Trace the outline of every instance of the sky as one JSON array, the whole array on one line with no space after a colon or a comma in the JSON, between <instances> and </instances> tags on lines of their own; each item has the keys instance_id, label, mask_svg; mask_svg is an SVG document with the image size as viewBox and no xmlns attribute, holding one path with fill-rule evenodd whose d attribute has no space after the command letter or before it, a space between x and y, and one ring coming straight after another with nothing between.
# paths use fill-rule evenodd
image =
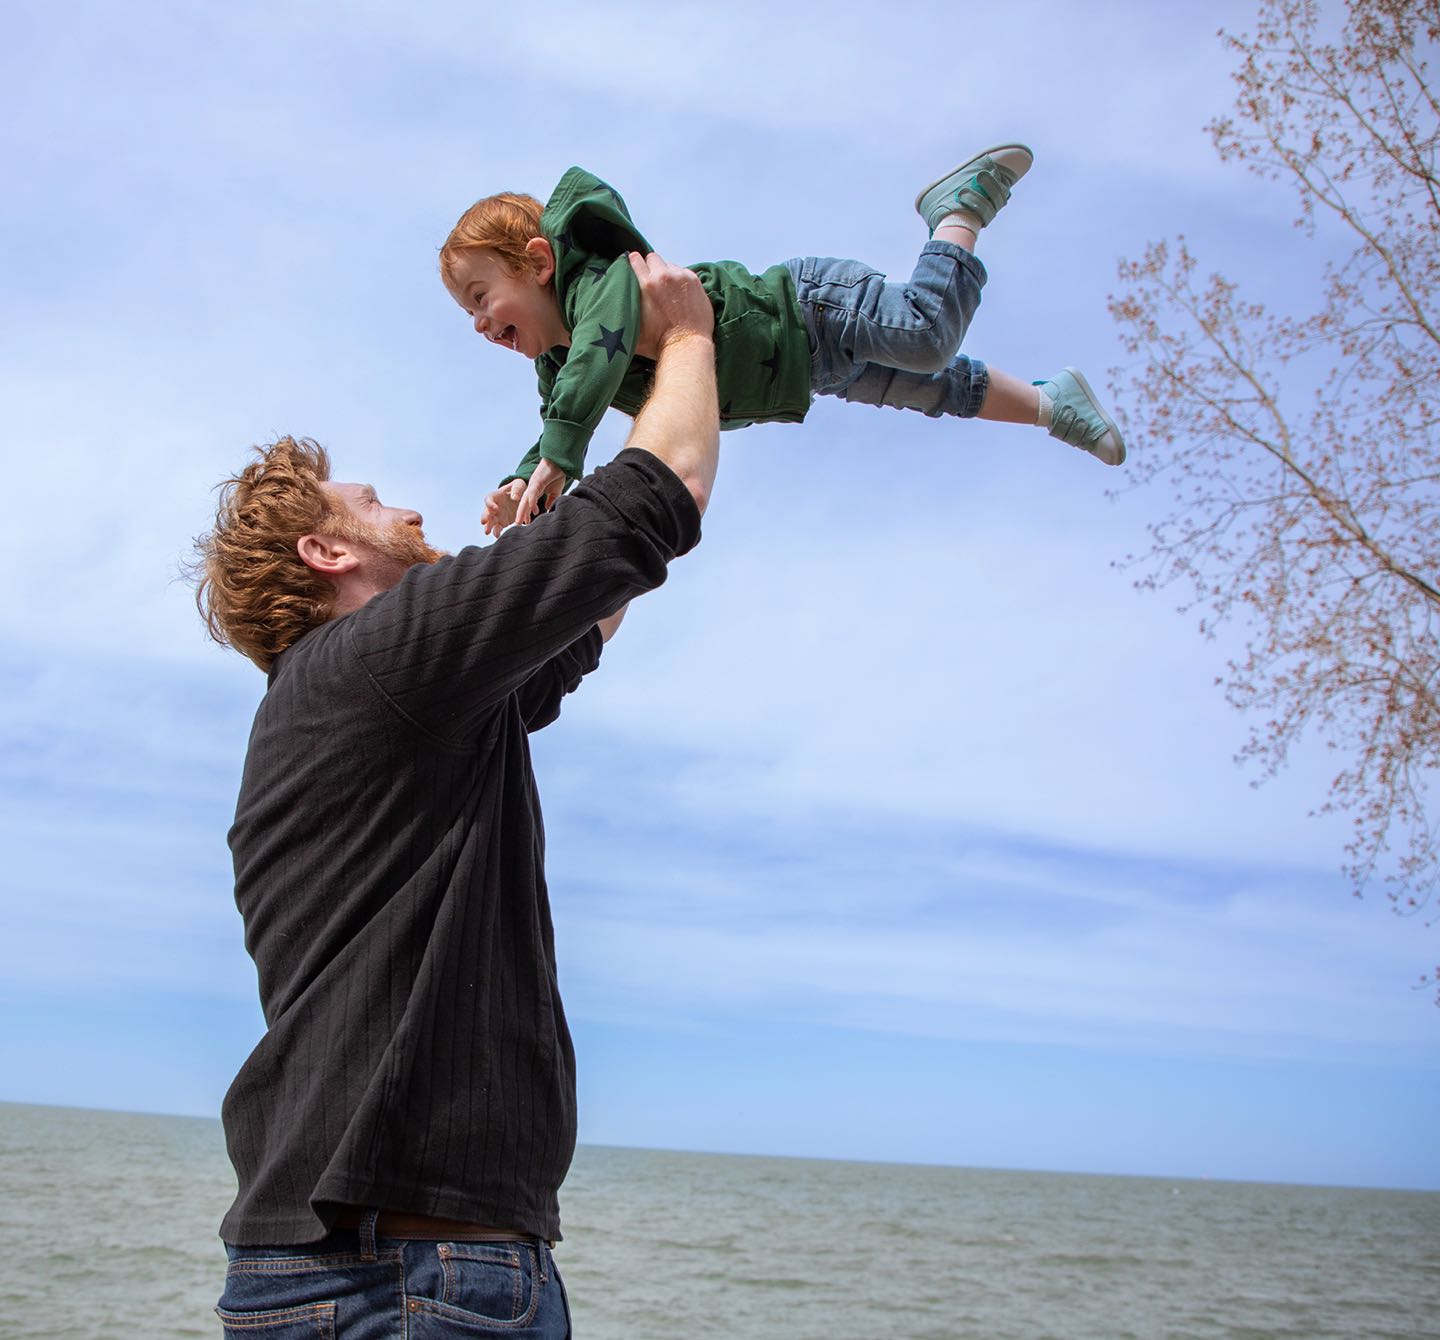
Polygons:
<instances>
[{"instance_id":1,"label":"sky","mask_svg":"<svg viewBox=\"0 0 1440 1340\"><path fill-rule=\"evenodd\" d=\"M1021 139L1036 166L979 244L991 278L965 351L1028 378L1074 363L1101 387L1126 360L1106 308L1120 262L1173 235L1268 302L1309 305L1328 239L1296 233L1288 195L1217 160L1202 127L1232 100L1218 27L1246 28L1250 4L1014 3L964 20L922 3L797 5L555 4L537 12L455 4L55 5L17 0L0 22L0 442L7 480L0 620L0 1099L210 1115L263 1027L233 898L226 836L261 674L205 640L179 566L249 446L286 432L319 438L345 477L424 513L430 539L451 550L478 541L481 500L535 437L533 371L477 338L437 281L437 247L466 205L495 189L547 190L575 162L616 185L645 234L672 260L735 258L759 269L796 254L858 256L903 278L925 236L910 204L919 188L984 145ZM1169 500L1032 429L945 421L822 400L803 424L727 433L703 544L633 609L597 672L535 743L563 992L579 1057L580 1139L589 1143L1003 1167L1440 1189L1440 1014L1418 977L1436 958L1436 933L1341 879L1344 822L1317 816L1337 761L1312 740L1269 782L1234 761L1247 729L1215 684L1244 629L1205 640L1175 591L1141 592L1125 563ZM622 445L628 421L610 414L590 451L601 462Z\"/></svg>"}]
</instances>

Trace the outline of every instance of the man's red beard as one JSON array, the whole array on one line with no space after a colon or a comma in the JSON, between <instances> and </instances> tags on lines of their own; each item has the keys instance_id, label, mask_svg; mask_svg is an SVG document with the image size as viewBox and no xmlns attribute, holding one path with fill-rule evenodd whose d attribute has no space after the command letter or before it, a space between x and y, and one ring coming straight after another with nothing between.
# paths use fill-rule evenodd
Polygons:
<instances>
[{"instance_id":1,"label":"man's red beard","mask_svg":"<svg viewBox=\"0 0 1440 1340\"><path fill-rule=\"evenodd\" d=\"M388 528L370 527L371 535L364 540L385 557L407 568L416 564L432 564L446 555L428 544L420 527L402 523L398 523Z\"/></svg>"},{"instance_id":2,"label":"man's red beard","mask_svg":"<svg viewBox=\"0 0 1440 1340\"><path fill-rule=\"evenodd\" d=\"M333 514L324 523L326 531L351 542L363 544L394 565L402 572L415 564L432 564L447 555L428 544L420 527L400 522L384 527L362 522L349 515Z\"/></svg>"}]
</instances>

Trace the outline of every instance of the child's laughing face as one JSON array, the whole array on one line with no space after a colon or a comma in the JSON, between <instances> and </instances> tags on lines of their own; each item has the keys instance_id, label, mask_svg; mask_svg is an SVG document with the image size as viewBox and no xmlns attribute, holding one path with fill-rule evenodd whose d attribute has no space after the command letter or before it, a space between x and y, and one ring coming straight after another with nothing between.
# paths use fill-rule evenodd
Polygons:
<instances>
[{"instance_id":1,"label":"child's laughing face","mask_svg":"<svg viewBox=\"0 0 1440 1340\"><path fill-rule=\"evenodd\" d=\"M537 237L527 247L531 264L516 274L490 250L470 250L461 254L452 266L452 283L448 286L453 297L472 320L477 333L532 360L558 345L569 345L569 334L563 323L551 279L554 271L553 254L547 241Z\"/></svg>"}]
</instances>

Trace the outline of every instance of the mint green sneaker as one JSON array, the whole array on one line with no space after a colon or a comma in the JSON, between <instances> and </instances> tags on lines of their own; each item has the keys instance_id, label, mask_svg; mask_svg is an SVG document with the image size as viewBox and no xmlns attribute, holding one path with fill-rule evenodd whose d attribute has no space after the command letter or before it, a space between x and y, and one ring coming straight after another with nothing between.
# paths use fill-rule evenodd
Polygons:
<instances>
[{"instance_id":1,"label":"mint green sneaker","mask_svg":"<svg viewBox=\"0 0 1440 1340\"><path fill-rule=\"evenodd\" d=\"M1117 425L1100 404L1084 375L1075 367L1067 367L1050 379L1033 383L1043 389L1053 402L1049 435L1089 453L1106 465L1119 466L1125 461L1127 453L1124 441Z\"/></svg>"},{"instance_id":2,"label":"mint green sneaker","mask_svg":"<svg viewBox=\"0 0 1440 1340\"><path fill-rule=\"evenodd\" d=\"M1008 200L1011 189L1033 164L1033 155L1029 148L1020 144L1005 144L985 150L924 188L916 198L914 206L932 233L945 216L959 209L968 210L978 217L982 226L989 224Z\"/></svg>"}]
</instances>

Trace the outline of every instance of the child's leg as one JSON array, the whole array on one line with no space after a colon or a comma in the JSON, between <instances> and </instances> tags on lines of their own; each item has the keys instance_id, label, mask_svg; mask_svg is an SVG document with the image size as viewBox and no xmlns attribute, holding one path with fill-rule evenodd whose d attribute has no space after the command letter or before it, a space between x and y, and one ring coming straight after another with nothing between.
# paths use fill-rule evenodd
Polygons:
<instances>
[{"instance_id":1,"label":"child's leg","mask_svg":"<svg viewBox=\"0 0 1440 1340\"><path fill-rule=\"evenodd\" d=\"M1032 425L1036 424L1040 402L1040 394L1037 386L992 367L989 371L989 384L976 417L983 420Z\"/></svg>"},{"instance_id":2,"label":"child's leg","mask_svg":"<svg viewBox=\"0 0 1440 1340\"><path fill-rule=\"evenodd\" d=\"M852 381L860 369L871 364L923 375L943 374L960 345L977 308L987 274L973 252L977 232L992 220L1009 198L1010 189L1028 169L1033 158L1027 148L1011 144L983 151L924 189L915 205L930 227L933 239L922 249L909 283L890 283L882 273L859 262L814 257L788 262L817 359L814 390L820 394Z\"/></svg>"},{"instance_id":3,"label":"child's leg","mask_svg":"<svg viewBox=\"0 0 1440 1340\"><path fill-rule=\"evenodd\" d=\"M918 411L930 417L953 416L1044 427L1051 436L1090 453L1107 465L1120 465L1126 458L1126 447L1117 425L1100 405L1086 379L1077 369L1067 368L1051 379L1031 384L961 354L938 374L922 375L873 364L863 368L851 382L828 392L848 401Z\"/></svg>"},{"instance_id":4,"label":"child's leg","mask_svg":"<svg viewBox=\"0 0 1440 1340\"><path fill-rule=\"evenodd\" d=\"M964 418L980 417L988 400L992 374L985 364L960 354L937 374L915 373L879 364L867 364L846 384L827 392L849 402L916 411L933 418L949 415Z\"/></svg>"},{"instance_id":5,"label":"child's leg","mask_svg":"<svg viewBox=\"0 0 1440 1340\"><path fill-rule=\"evenodd\" d=\"M984 267L973 254L949 242L935 238L924 246L908 283L891 282L878 270L859 261L811 257L786 262L796 282L797 298L818 357L813 390L822 394L852 379L859 368L872 364L928 375L942 372L954 355L979 304L986 277Z\"/></svg>"}]
</instances>

